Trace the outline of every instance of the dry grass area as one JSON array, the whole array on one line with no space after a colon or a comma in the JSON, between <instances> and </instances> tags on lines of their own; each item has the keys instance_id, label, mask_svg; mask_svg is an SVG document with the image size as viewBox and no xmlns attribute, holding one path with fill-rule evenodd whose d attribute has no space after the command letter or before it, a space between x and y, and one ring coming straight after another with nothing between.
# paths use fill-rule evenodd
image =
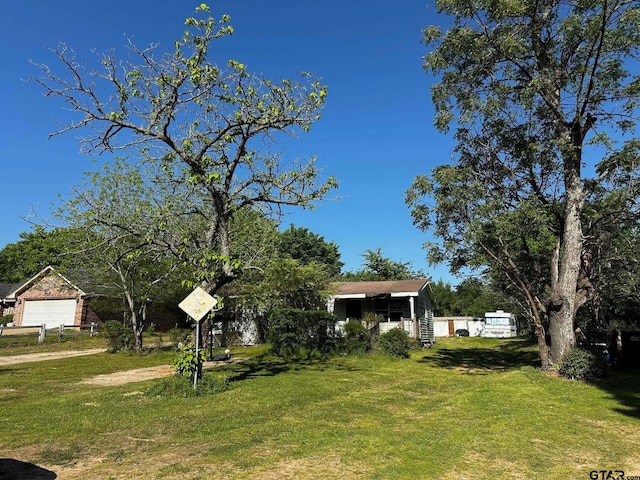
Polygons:
<instances>
[{"instance_id":1,"label":"dry grass area","mask_svg":"<svg viewBox=\"0 0 640 480\"><path fill-rule=\"evenodd\" d=\"M175 373L175 370L168 365L162 365L158 366L136 369L119 371L114 373L98 375L80 382L87 385L110 386L115 386L129 384L127 383L141 382L169 376ZM228 361L215 361L203 363L203 369L210 369L225 365L235 364L247 360L244 358L233 358Z\"/></svg>"},{"instance_id":2,"label":"dry grass area","mask_svg":"<svg viewBox=\"0 0 640 480\"><path fill-rule=\"evenodd\" d=\"M180 480L192 479L231 480L339 480L347 479L360 480L371 478L366 463L345 464L336 456L314 456L298 459L284 459L269 465L246 470L241 470L230 464L201 463L199 452L192 452L189 456L195 456L194 461L187 461L183 453L167 453L144 459L132 465L104 458L95 458L88 462L80 462L70 467L56 468L57 479L62 480L112 479L126 480L153 479Z\"/></svg>"}]
</instances>

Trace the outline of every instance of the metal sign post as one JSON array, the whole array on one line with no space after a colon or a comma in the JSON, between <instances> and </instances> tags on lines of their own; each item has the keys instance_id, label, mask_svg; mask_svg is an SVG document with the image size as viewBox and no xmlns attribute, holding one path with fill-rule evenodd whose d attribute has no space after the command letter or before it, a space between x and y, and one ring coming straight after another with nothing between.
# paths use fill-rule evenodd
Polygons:
<instances>
[{"instance_id":1,"label":"metal sign post","mask_svg":"<svg viewBox=\"0 0 640 480\"><path fill-rule=\"evenodd\" d=\"M196 321L196 331L195 350L197 365L196 371L194 377L194 389L197 385L197 380L202 368L199 352L200 322L204 316L218 304L218 299L212 296L200 287L196 287L193 292L186 297L178 306L186 313Z\"/></svg>"}]
</instances>

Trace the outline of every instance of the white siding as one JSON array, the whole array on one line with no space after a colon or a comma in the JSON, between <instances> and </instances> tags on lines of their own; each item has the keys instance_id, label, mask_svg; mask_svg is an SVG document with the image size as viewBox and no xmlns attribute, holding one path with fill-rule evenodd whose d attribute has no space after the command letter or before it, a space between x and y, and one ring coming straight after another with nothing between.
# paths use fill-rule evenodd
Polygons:
<instances>
[{"instance_id":1,"label":"white siding","mask_svg":"<svg viewBox=\"0 0 640 480\"><path fill-rule=\"evenodd\" d=\"M448 322L446 321L434 321L434 333L435 337L446 337L449 335L448 326Z\"/></svg>"}]
</instances>

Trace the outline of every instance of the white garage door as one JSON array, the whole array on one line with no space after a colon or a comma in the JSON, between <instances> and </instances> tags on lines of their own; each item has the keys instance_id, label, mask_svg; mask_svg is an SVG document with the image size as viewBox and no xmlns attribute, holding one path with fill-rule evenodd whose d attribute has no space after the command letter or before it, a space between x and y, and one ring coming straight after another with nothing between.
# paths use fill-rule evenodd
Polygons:
<instances>
[{"instance_id":1,"label":"white garage door","mask_svg":"<svg viewBox=\"0 0 640 480\"><path fill-rule=\"evenodd\" d=\"M46 329L55 328L61 325L74 325L75 314L77 303L75 299L65 299L63 300L25 300L25 302L22 319L22 326L29 326L46 324Z\"/></svg>"}]
</instances>

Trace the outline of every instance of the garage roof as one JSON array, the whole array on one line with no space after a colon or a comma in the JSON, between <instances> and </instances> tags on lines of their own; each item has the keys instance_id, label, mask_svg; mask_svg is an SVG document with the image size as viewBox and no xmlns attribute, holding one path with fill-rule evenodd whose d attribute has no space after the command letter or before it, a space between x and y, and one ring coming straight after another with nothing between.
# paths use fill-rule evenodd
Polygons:
<instances>
[{"instance_id":1,"label":"garage roof","mask_svg":"<svg viewBox=\"0 0 640 480\"><path fill-rule=\"evenodd\" d=\"M65 277L59 273L55 271L54 267L48 266L41 271L30 279L23 283L18 285L11 293L11 297L16 296L23 292L32 286L36 281L45 276L51 273L55 274L71 287L76 290L82 295L86 295L85 292L71 282Z\"/></svg>"}]
</instances>

